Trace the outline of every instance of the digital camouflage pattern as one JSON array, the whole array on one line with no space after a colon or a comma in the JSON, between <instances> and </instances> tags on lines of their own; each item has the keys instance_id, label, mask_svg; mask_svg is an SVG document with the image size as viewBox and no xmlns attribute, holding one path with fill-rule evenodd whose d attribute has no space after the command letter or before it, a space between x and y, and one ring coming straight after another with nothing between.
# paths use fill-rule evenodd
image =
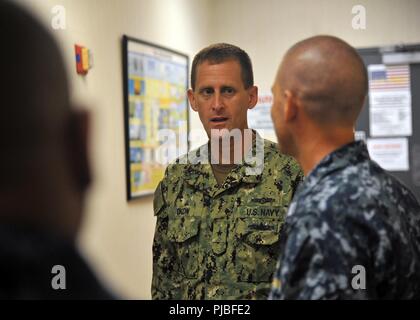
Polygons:
<instances>
[{"instance_id":1,"label":"digital camouflage pattern","mask_svg":"<svg viewBox=\"0 0 420 320\"><path fill-rule=\"evenodd\" d=\"M168 166L163 179L156 190L154 201L154 210L157 220L153 249L153 266L152 299L256 299L267 298L270 290L271 282L279 252L279 234L287 209L295 190L303 177L299 166L292 158L282 155L278 152L274 143L264 140L264 166L259 175L247 175L245 168L256 165L246 163L239 165L231 171L222 185L218 186L210 164L172 164Z\"/></svg>"},{"instance_id":2,"label":"digital camouflage pattern","mask_svg":"<svg viewBox=\"0 0 420 320\"><path fill-rule=\"evenodd\" d=\"M406 299L419 298L420 288L420 206L412 193L396 179L387 173L370 159L365 143L359 141L346 145L324 158L308 176L298 190L289 210L280 242L281 254L273 282L273 287L270 295L270 299ZM352 273L352 268L357 265L363 266L365 270L365 289L360 289L360 272ZM352 281L357 276L357 281Z\"/></svg>"}]
</instances>

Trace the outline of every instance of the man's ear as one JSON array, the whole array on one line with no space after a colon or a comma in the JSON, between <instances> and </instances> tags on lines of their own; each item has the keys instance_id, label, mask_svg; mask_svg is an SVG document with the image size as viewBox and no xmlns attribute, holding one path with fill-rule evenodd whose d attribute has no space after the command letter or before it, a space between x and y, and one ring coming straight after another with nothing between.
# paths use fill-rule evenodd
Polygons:
<instances>
[{"instance_id":1,"label":"man's ear","mask_svg":"<svg viewBox=\"0 0 420 320\"><path fill-rule=\"evenodd\" d=\"M289 90L285 90L283 94L284 94L284 119L286 123L294 121L298 115L298 104L296 96Z\"/></svg>"},{"instance_id":2,"label":"man's ear","mask_svg":"<svg viewBox=\"0 0 420 320\"><path fill-rule=\"evenodd\" d=\"M249 97L248 109L253 109L256 105L258 101L258 88L257 86L253 86L248 89Z\"/></svg>"},{"instance_id":3,"label":"man's ear","mask_svg":"<svg viewBox=\"0 0 420 320\"><path fill-rule=\"evenodd\" d=\"M91 174L88 147L88 141L90 125L90 114L84 110L72 110L72 113L70 117L67 135L67 145L68 157L70 164L71 175L74 177L78 187L82 191L86 190L91 181Z\"/></svg>"},{"instance_id":4,"label":"man's ear","mask_svg":"<svg viewBox=\"0 0 420 320\"><path fill-rule=\"evenodd\" d=\"M194 94L194 91L191 89L189 89L187 93L188 94L188 98L192 109L197 112L198 110L198 106L197 108Z\"/></svg>"}]
</instances>

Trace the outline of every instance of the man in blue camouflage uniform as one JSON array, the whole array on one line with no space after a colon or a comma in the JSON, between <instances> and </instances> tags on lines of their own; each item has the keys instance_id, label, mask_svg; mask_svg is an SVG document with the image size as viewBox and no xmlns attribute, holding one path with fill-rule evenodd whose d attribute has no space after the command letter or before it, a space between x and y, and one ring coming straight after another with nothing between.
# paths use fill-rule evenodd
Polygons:
<instances>
[{"instance_id":1,"label":"man in blue camouflage uniform","mask_svg":"<svg viewBox=\"0 0 420 320\"><path fill-rule=\"evenodd\" d=\"M252 66L248 56L242 49L226 44L217 44L206 48L197 54L193 62L191 77L192 88L188 93L192 108L199 113L200 118L211 142L181 158L167 168L165 175L155 192L154 209L157 220L153 249L152 299L259 299L268 297L279 249L279 234L289 204L302 176L300 168L294 159L279 153L275 144L263 139L247 127L247 110L253 108L257 101L257 87L253 86ZM238 130L242 134L244 147L239 148L246 156L238 163L232 163L233 155L228 153L228 163L222 152L227 148L215 147L213 138L218 142L220 137L216 129ZM256 154L255 161L246 161ZM251 134L246 138L246 131ZM235 150L231 145L230 152Z\"/></svg>"},{"instance_id":2,"label":"man in blue camouflage uniform","mask_svg":"<svg viewBox=\"0 0 420 320\"><path fill-rule=\"evenodd\" d=\"M289 209L282 234L280 256L270 295L270 299L405 299L420 298L420 206L414 196L406 187L371 160L364 142L354 142L354 124L363 105L367 90L367 74L362 61L355 50L342 40L327 36L317 36L298 43L287 52L279 69L273 89L274 98L272 113L280 148L284 153L294 156L301 165L306 177L305 181L299 188Z\"/></svg>"}]
</instances>

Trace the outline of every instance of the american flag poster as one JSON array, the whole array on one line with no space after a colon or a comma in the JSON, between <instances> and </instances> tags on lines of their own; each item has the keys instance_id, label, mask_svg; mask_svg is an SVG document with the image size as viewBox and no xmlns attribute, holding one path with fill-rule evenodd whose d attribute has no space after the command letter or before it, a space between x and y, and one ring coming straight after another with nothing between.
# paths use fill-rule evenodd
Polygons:
<instances>
[{"instance_id":1,"label":"american flag poster","mask_svg":"<svg viewBox=\"0 0 420 320\"><path fill-rule=\"evenodd\" d=\"M370 136L375 137L400 136L412 136L411 90L410 85L410 72L409 65L394 65L390 66L384 65L368 65L369 87L369 104Z\"/></svg>"}]
</instances>

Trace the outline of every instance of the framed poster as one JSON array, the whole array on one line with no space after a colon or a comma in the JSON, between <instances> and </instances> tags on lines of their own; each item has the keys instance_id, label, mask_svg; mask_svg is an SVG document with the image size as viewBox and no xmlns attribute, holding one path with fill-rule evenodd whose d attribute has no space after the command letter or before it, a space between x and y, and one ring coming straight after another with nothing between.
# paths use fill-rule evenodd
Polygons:
<instances>
[{"instance_id":1,"label":"framed poster","mask_svg":"<svg viewBox=\"0 0 420 320\"><path fill-rule=\"evenodd\" d=\"M125 124L127 200L153 194L159 182L163 177L166 164L158 160L161 144L159 132L171 130L179 137L175 140L180 141L179 136L188 134L188 103L187 99L189 59L187 55L153 44L123 35L123 62L124 96L124 120Z\"/></svg>"}]
</instances>

